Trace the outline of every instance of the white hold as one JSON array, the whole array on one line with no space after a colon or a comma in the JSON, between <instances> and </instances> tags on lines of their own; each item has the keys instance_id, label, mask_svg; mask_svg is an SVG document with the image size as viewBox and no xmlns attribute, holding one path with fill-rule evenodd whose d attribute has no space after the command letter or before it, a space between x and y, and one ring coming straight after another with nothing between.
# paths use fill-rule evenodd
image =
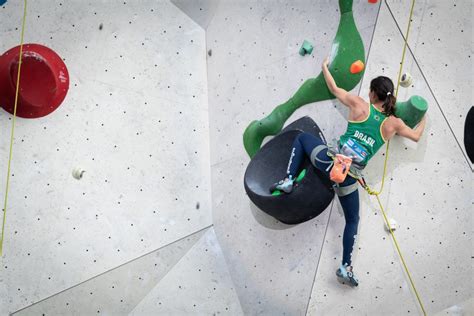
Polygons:
<instances>
[{"instance_id":1,"label":"white hold","mask_svg":"<svg viewBox=\"0 0 474 316\"><path fill-rule=\"evenodd\" d=\"M413 77L408 73L404 73L401 78L400 84L401 86L406 88L412 85L413 83Z\"/></svg>"},{"instance_id":2,"label":"white hold","mask_svg":"<svg viewBox=\"0 0 474 316\"><path fill-rule=\"evenodd\" d=\"M83 170L83 169L78 167L79 168L74 168L72 172L72 175L75 179L80 180L83 176L84 172L85 174L85 170Z\"/></svg>"},{"instance_id":3,"label":"white hold","mask_svg":"<svg viewBox=\"0 0 474 316\"><path fill-rule=\"evenodd\" d=\"M393 218L389 218L388 221L390 228L388 227L386 223L385 224L384 226L386 231L390 232L390 230L395 231L397 227L397 223Z\"/></svg>"}]
</instances>

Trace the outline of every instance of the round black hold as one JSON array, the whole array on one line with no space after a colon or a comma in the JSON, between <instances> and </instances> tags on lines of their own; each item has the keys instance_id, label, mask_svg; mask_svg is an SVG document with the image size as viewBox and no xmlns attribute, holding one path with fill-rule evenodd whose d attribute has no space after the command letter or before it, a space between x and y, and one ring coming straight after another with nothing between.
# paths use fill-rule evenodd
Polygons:
<instances>
[{"instance_id":1,"label":"round black hold","mask_svg":"<svg viewBox=\"0 0 474 316\"><path fill-rule=\"evenodd\" d=\"M320 138L325 143L324 135L314 121L308 117L304 117L291 124L261 148L249 163L244 178L245 189L250 199L259 209L286 224L296 224L307 221L321 214L330 204L334 196L334 192L331 181L321 172L313 166L307 157L302 164L301 169L306 169L306 175L290 194L272 195L269 189L274 183L284 178L293 141L299 133L306 132Z\"/></svg>"},{"instance_id":2,"label":"round black hold","mask_svg":"<svg viewBox=\"0 0 474 316\"><path fill-rule=\"evenodd\" d=\"M471 162L474 163L474 106L472 107L471 107L466 117L465 125L464 130L464 143L466 150L466 152Z\"/></svg>"}]
</instances>

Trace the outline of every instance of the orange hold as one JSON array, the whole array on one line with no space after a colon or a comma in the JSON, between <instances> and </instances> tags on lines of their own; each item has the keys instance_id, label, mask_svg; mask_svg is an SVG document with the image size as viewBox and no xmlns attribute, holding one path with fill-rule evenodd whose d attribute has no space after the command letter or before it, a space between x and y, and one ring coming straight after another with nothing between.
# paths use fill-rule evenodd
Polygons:
<instances>
[{"instance_id":1,"label":"orange hold","mask_svg":"<svg viewBox=\"0 0 474 316\"><path fill-rule=\"evenodd\" d=\"M359 73L363 71L365 66L363 62L360 60L358 60L353 63L352 64L350 68L350 72L353 74L355 74Z\"/></svg>"},{"instance_id":2,"label":"orange hold","mask_svg":"<svg viewBox=\"0 0 474 316\"><path fill-rule=\"evenodd\" d=\"M368 0L368 2L372 4L375 4L379 1L377 0Z\"/></svg>"}]
</instances>

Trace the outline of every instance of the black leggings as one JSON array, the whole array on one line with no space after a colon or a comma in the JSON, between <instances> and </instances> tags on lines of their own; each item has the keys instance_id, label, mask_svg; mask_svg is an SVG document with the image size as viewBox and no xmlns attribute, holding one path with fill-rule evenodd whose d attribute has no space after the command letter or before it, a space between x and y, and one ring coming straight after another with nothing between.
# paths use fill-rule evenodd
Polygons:
<instances>
[{"instance_id":1,"label":"black leggings","mask_svg":"<svg viewBox=\"0 0 474 316\"><path fill-rule=\"evenodd\" d=\"M359 196L357 186L357 180L350 176L347 176L344 182L338 185L335 189L344 212L345 219L346 223L343 236L343 251L342 264L351 265L351 259L355 238L357 234L359 219ZM327 154L328 149L327 145L322 142L322 140L308 133L300 133L293 142L293 146L287 170L287 176L291 176L295 179L305 155L311 158L311 163L329 177L329 172L328 167L332 164L332 159Z\"/></svg>"}]
</instances>

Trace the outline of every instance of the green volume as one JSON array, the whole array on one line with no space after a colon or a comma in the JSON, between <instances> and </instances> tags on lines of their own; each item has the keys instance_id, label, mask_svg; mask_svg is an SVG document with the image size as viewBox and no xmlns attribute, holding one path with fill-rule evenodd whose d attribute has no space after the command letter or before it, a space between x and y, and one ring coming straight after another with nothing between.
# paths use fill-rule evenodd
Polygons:
<instances>
[{"instance_id":1,"label":"green volume","mask_svg":"<svg viewBox=\"0 0 474 316\"><path fill-rule=\"evenodd\" d=\"M243 138L244 146L250 157L253 157L260 147L265 137L271 135L277 134L282 128L285 122L294 112L298 108L306 104L335 98L329 91L322 73L315 78L306 80L293 96L286 102L277 106L268 116L260 120L251 122L244 132ZM337 33L333 41L330 56L331 59L329 69L335 80L338 86L348 91L352 90L360 81L364 73L350 74L350 68L351 64L359 59L365 63L365 53L362 39L355 24L352 9L352 0L339 0L339 6L341 15Z\"/></svg>"},{"instance_id":2,"label":"green volume","mask_svg":"<svg viewBox=\"0 0 474 316\"><path fill-rule=\"evenodd\" d=\"M428 109L428 104L426 100L420 96L414 95L404 102L397 101L396 106L395 115L403 120L408 127L414 128L421 120Z\"/></svg>"}]
</instances>

